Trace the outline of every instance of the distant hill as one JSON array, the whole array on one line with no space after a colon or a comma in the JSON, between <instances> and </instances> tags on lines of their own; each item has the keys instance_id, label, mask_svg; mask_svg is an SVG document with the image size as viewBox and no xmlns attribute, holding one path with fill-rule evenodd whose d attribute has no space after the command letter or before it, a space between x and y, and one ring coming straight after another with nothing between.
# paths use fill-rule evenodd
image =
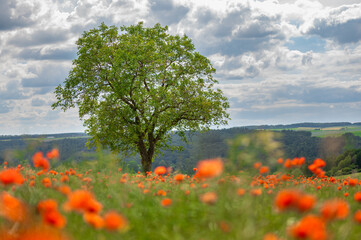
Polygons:
<instances>
[{"instance_id":1,"label":"distant hill","mask_svg":"<svg viewBox=\"0 0 361 240\"><path fill-rule=\"evenodd\" d=\"M14 140L18 139L22 140L27 139L51 139L70 138L76 138L87 137L89 136L85 133L62 133L58 134L33 134L15 135L0 135L0 141L3 140Z\"/></svg>"},{"instance_id":2,"label":"distant hill","mask_svg":"<svg viewBox=\"0 0 361 240\"><path fill-rule=\"evenodd\" d=\"M180 152L173 152L169 150L164 150L162 155L155 159L153 167L161 165L170 166L177 170L188 173L192 173L194 167L199 160L209 158L220 157L227 158L229 153L229 148L228 141L242 134L250 133L257 130L263 129L276 130L282 133L282 137L278 140L283 144L284 158L305 157L309 163L318 157L325 159L328 163L326 169L329 170L336 164L336 160L339 155L350 149L361 149L361 138L349 132L341 132L338 136L328 137L327 135L322 138L313 136L313 132L299 130L308 128L312 129L315 128L319 129L337 127L345 127L349 128L357 126L361 127L361 123L338 122L336 123L301 123L285 125L270 125L239 127L209 131L204 133L197 132L189 135L189 144L182 143L179 136L175 135L172 140L172 144L182 146L184 150ZM26 164L30 162L32 154L38 151L46 152L55 147L59 149L61 158L61 162L75 162L87 160L97 160L96 149L87 149L85 145L90 136L84 133L63 133L61 134L56 134L9 136L0 136L0 164L4 161ZM140 160L138 156L126 158L126 163L135 171L139 170L140 164ZM291 129L299 129L296 131Z\"/></svg>"},{"instance_id":3,"label":"distant hill","mask_svg":"<svg viewBox=\"0 0 361 240\"><path fill-rule=\"evenodd\" d=\"M349 122L341 122L321 123L305 122L303 123L285 124L271 125L253 125L237 127L230 128L221 130L225 130L240 129L247 129L251 130L256 129L281 129L304 128L327 128L331 127L352 126L361 126L361 122L357 122L353 123ZM75 138L90 137L85 133L77 132L79 133L69 133L47 134L35 134L13 135L0 135L0 140L27 139L48 139L71 138Z\"/></svg>"},{"instance_id":4,"label":"distant hill","mask_svg":"<svg viewBox=\"0 0 361 240\"><path fill-rule=\"evenodd\" d=\"M302 127L313 128L326 128L331 127L350 126L361 126L361 122L349 123L351 122L338 122L324 123L320 123L306 122L304 123L298 123L285 125L279 124L281 125L262 125L246 126L246 128L251 129L283 129L298 128Z\"/></svg>"}]
</instances>

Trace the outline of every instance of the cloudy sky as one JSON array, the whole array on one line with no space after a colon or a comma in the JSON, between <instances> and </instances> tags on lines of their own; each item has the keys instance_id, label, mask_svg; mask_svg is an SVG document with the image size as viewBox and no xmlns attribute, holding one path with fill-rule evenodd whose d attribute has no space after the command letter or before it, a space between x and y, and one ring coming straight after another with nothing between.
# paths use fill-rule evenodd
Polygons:
<instances>
[{"instance_id":1,"label":"cloudy sky","mask_svg":"<svg viewBox=\"0 0 361 240\"><path fill-rule=\"evenodd\" d=\"M361 122L361 7L360 0L185 0L0 0L0 135L10 134L74 132L84 131L76 110L68 111L52 110L50 105L55 101L53 92L56 86L63 82L71 68L72 61L76 56L76 41L83 32L98 26L101 22L118 26L135 24L142 20L148 26L152 26L156 23L169 26L170 34L186 34L194 41L197 51L209 58L217 70L218 87L222 89L231 102L229 127L265 124L284 124L302 122L333 122L338 121Z\"/></svg>"}]
</instances>

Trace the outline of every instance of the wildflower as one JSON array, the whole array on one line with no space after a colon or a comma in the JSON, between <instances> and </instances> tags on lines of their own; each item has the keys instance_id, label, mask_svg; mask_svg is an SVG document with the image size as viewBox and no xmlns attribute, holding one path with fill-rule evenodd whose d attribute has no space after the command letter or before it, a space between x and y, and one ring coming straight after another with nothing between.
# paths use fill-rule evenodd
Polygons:
<instances>
[{"instance_id":1,"label":"wildflower","mask_svg":"<svg viewBox=\"0 0 361 240\"><path fill-rule=\"evenodd\" d=\"M295 238L300 239L321 240L325 240L327 237L326 229L326 225L324 221L319 217L312 215L308 215L304 217L299 221L299 222L290 228L290 235Z\"/></svg>"},{"instance_id":2,"label":"wildflower","mask_svg":"<svg viewBox=\"0 0 361 240\"><path fill-rule=\"evenodd\" d=\"M49 211L45 212L42 214L43 220L43 222L57 228L62 228L65 226L66 222L66 221L65 217L58 212L58 210L53 210L55 211Z\"/></svg>"},{"instance_id":3,"label":"wildflower","mask_svg":"<svg viewBox=\"0 0 361 240\"><path fill-rule=\"evenodd\" d=\"M94 198L87 200L87 206L86 204L85 211L88 212L95 213L99 213L101 211L102 207L103 207L101 203L100 203L96 200Z\"/></svg>"},{"instance_id":4,"label":"wildflower","mask_svg":"<svg viewBox=\"0 0 361 240\"><path fill-rule=\"evenodd\" d=\"M290 159L286 159L286 161L284 163L284 167L287 168L291 168L292 167L292 163Z\"/></svg>"},{"instance_id":5,"label":"wildflower","mask_svg":"<svg viewBox=\"0 0 361 240\"><path fill-rule=\"evenodd\" d=\"M276 237L278 236L272 233L266 233L268 234L264 235L263 240L277 240L280 238Z\"/></svg>"},{"instance_id":6,"label":"wildflower","mask_svg":"<svg viewBox=\"0 0 361 240\"><path fill-rule=\"evenodd\" d=\"M127 219L123 216L119 214L114 211L110 211L104 215L104 224L106 229L111 230L124 230L128 227L128 223Z\"/></svg>"},{"instance_id":7,"label":"wildflower","mask_svg":"<svg viewBox=\"0 0 361 240\"><path fill-rule=\"evenodd\" d=\"M40 201L37 205L37 208L38 212L43 213L43 212L56 211L58 207L58 206L57 202L53 199L46 199L48 200L44 200Z\"/></svg>"},{"instance_id":8,"label":"wildflower","mask_svg":"<svg viewBox=\"0 0 361 240\"><path fill-rule=\"evenodd\" d=\"M49 178L46 178L42 179L42 184L47 188L51 187L52 184L50 179Z\"/></svg>"},{"instance_id":9,"label":"wildflower","mask_svg":"<svg viewBox=\"0 0 361 240\"><path fill-rule=\"evenodd\" d=\"M48 199L46 200L40 201L37 206L38 211L41 215L44 223L53 226L57 228L62 228L66 225L66 221L65 217L58 212L58 205L56 201L52 199Z\"/></svg>"},{"instance_id":10,"label":"wildflower","mask_svg":"<svg viewBox=\"0 0 361 240\"><path fill-rule=\"evenodd\" d=\"M314 196L306 194L304 194L298 199L296 208L301 212L304 212L310 210L314 207L316 200Z\"/></svg>"},{"instance_id":11,"label":"wildflower","mask_svg":"<svg viewBox=\"0 0 361 240\"><path fill-rule=\"evenodd\" d=\"M354 214L354 221L358 222L356 223L361 223L361 210L357 210Z\"/></svg>"},{"instance_id":12,"label":"wildflower","mask_svg":"<svg viewBox=\"0 0 361 240\"><path fill-rule=\"evenodd\" d=\"M291 176L287 175L285 175L285 174L281 176L281 178L283 181L287 181L291 179Z\"/></svg>"},{"instance_id":13,"label":"wildflower","mask_svg":"<svg viewBox=\"0 0 361 240\"><path fill-rule=\"evenodd\" d=\"M161 205L164 207L167 207L171 205L172 204L172 200L168 198L166 198L161 201Z\"/></svg>"},{"instance_id":14,"label":"wildflower","mask_svg":"<svg viewBox=\"0 0 361 240\"><path fill-rule=\"evenodd\" d=\"M25 204L24 204L19 200L8 193L3 191L0 195L0 216L2 216L14 222L17 222L25 220L27 210Z\"/></svg>"},{"instance_id":15,"label":"wildflower","mask_svg":"<svg viewBox=\"0 0 361 240\"><path fill-rule=\"evenodd\" d=\"M321 168L326 166L326 162L321 159L317 158L319 159L315 159L313 163L317 168Z\"/></svg>"},{"instance_id":16,"label":"wildflower","mask_svg":"<svg viewBox=\"0 0 361 240\"><path fill-rule=\"evenodd\" d=\"M325 160L324 162L322 159L315 159L313 163L312 164L308 166L308 169L312 172L318 177L321 178L325 177L325 173L321 168L326 166Z\"/></svg>"},{"instance_id":17,"label":"wildflower","mask_svg":"<svg viewBox=\"0 0 361 240\"><path fill-rule=\"evenodd\" d=\"M283 210L294 208L301 212L303 212L312 209L315 203L315 199L312 195L304 194L296 190L283 190L279 192L278 193L275 199L275 204L278 209L282 211Z\"/></svg>"},{"instance_id":18,"label":"wildflower","mask_svg":"<svg viewBox=\"0 0 361 240\"><path fill-rule=\"evenodd\" d=\"M223 171L223 162L220 158L216 158L214 159L203 160L199 162L198 161L197 167L198 169L197 176L201 178L212 178L220 175Z\"/></svg>"},{"instance_id":19,"label":"wildflower","mask_svg":"<svg viewBox=\"0 0 361 240\"><path fill-rule=\"evenodd\" d=\"M21 174L18 170L13 168L9 168L9 169L2 170L0 173L0 182L5 185L13 184L17 184L19 185L23 184L25 180Z\"/></svg>"},{"instance_id":20,"label":"wildflower","mask_svg":"<svg viewBox=\"0 0 361 240\"><path fill-rule=\"evenodd\" d=\"M261 168L260 166L259 173L262 174L269 172L269 168L266 166L262 166Z\"/></svg>"},{"instance_id":21,"label":"wildflower","mask_svg":"<svg viewBox=\"0 0 361 240\"><path fill-rule=\"evenodd\" d=\"M154 173L157 175L162 175L166 174L167 170L164 166L159 166L155 168Z\"/></svg>"},{"instance_id":22,"label":"wildflower","mask_svg":"<svg viewBox=\"0 0 361 240\"><path fill-rule=\"evenodd\" d=\"M349 212L349 207L347 202L343 200L339 199L333 199L326 201L322 206L320 210L322 217L327 220L339 219L343 219L346 218Z\"/></svg>"},{"instance_id":23,"label":"wildflower","mask_svg":"<svg viewBox=\"0 0 361 240\"><path fill-rule=\"evenodd\" d=\"M65 195L69 195L71 192L71 191L70 187L66 185L61 185L63 186L59 186L57 189L59 192Z\"/></svg>"},{"instance_id":24,"label":"wildflower","mask_svg":"<svg viewBox=\"0 0 361 240\"><path fill-rule=\"evenodd\" d=\"M354 195L354 200L358 202L361 202L361 192L356 192Z\"/></svg>"},{"instance_id":25,"label":"wildflower","mask_svg":"<svg viewBox=\"0 0 361 240\"><path fill-rule=\"evenodd\" d=\"M6 238L4 239L11 240L61 240L67 240L71 239L62 232L56 229L47 226L43 224L38 224L36 225L32 225L29 227L25 229L25 231L20 233L17 238L12 237L8 239Z\"/></svg>"},{"instance_id":26,"label":"wildflower","mask_svg":"<svg viewBox=\"0 0 361 240\"><path fill-rule=\"evenodd\" d=\"M252 189L250 192L250 194L254 196L258 196L262 194L262 189L260 188L256 188L258 189Z\"/></svg>"},{"instance_id":27,"label":"wildflower","mask_svg":"<svg viewBox=\"0 0 361 240\"><path fill-rule=\"evenodd\" d=\"M216 193L212 192L209 192L205 193L200 196L200 200L204 203L211 205L215 204L218 198Z\"/></svg>"},{"instance_id":28,"label":"wildflower","mask_svg":"<svg viewBox=\"0 0 361 240\"><path fill-rule=\"evenodd\" d=\"M245 193L245 189L241 188L240 187L237 191L237 193L239 196L243 196Z\"/></svg>"},{"instance_id":29,"label":"wildflower","mask_svg":"<svg viewBox=\"0 0 361 240\"><path fill-rule=\"evenodd\" d=\"M63 175L60 180L60 182L69 182L69 178L68 175Z\"/></svg>"},{"instance_id":30,"label":"wildflower","mask_svg":"<svg viewBox=\"0 0 361 240\"><path fill-rule=\"evenodd\" d=\"M298 165L300 166L304 164L305 162L305 157L302 157L298 159Z\"/></svg>"},{"instance_id":31,"label":"wildflower","mask_svg":"<svg viewBox=\"0 0 361 240\"><path fill-rule=\"evenodd\" d=\"M262 166L262 163L258 162L257 162L253 164L253 168L258 169Z\"/></svg>"},{"instance_id":32,"label":"wildflower","mask_svg":"<svg viewBox=\"0 0 361 240\"><path fill-rule=\"evenodd\" d=\"M219 224L220 229L224 232L226 233L230 231L231 229L229 225L229 223L228 225L225 221L221 221Z\"/></svg>"},{"instance_id":33,"label":"wildflower","mask_svg":"<svg viewBox=\"0 0 361 240\"><path fill-rule=\"evenodd\" d=\"M160 196L166 196L166 192L163 190L158 190L157 195Z\"/></svg>"},{"instance_id":34,"label":"wildflower","mask_svg":"<svg viewBox=\"0 0 361 240\"><path fill-rule=\"evenodd\" d=\"M31 187L34 187L35 186L35 182L36 181L32 180L29 182L29 186Z\"/></svg>"},{"instance_id":35,"label":"wildflower","mask_svg":"<svg viewBox=\"0 0 361 240\"><path fill-rule=\"evenodd\" d=\"M64 209L67 210L74 210L80 212L84 212L97 213L102 209L102 205L94 199L94 197L89 191L83 190L76 190L68 195L68 200L64 205Z\"/></svg>"},{"instance_id":36,"label":"wildflower","mask_svg":"<svg viewBox=\"0 0 361 240\"><path fill-rule=\"evenodd\" d=\"M48 159L59 158L59 153L58 149L53 149L49 152L47 152L46 156Z\"/></svg>"},{"instance_id":37,"label":"wildflower","mask_svg":"<svg viewBox=\"0 0 361 240\"><path fill-rule=\"evenodd\" d=\"M178 174L174 176L174 180L178 182L182 182L184 180L185 176L182 174Z\"/></svg>"},{"instance_id":38,"label":"wildflower","mask_svg":"<svg viewBox=\"0 0 361 240\"><path fill-rule=\"evenodd\" d=\"M292 190L283 190L278 193L275 199L275 204L278 209L281 210L288 209L286 208L292 207L296 204L300 195L299 192Z\"/></svg>"},{"instance_id":39,"label":"wildflower","mask_svg":"<svg viewBox=\"0 0 361 240\"><path fill-rule=\"evenodd\" d=\"M34 167L41 168L42 168L43 171L48 171L50 167L49 161L45 158L44 159L43 154L42 152L38 152L33 155L33 161Z\"/></svg>"},{"instance_id":40,"label":"wildflower","mask_svg":"<svg viewBox=\"0 0 361 240\"><path fill-rule=\"evenodd\" d=\"M92 179L88 177L86 177L82 179L82 181L88 183L88 185L91 181L92 183Z\"/></svg>"},{"instance_id":41,"label":"wildflower","mask_svg":"<svg viewBox=\"0 0 361 240\"><path fill-rule=\"evenodd\" d=\"M84 213L83 216L84 221L95 228L98 229L98 228L102 228L104 225L104 219L102 217L95 213Z\"/></svg>"},{"instance_id":42,"label":"wildflower","mask_svg":"<svg viewBox=\"0 0 361 240\"><path fill-rule=\"evenodd\" d=\"M351 185L352 187L357 185L358 183L358 179L349 179L348 184L349 182L350 187Z\"/></svg>"}]
</instances>

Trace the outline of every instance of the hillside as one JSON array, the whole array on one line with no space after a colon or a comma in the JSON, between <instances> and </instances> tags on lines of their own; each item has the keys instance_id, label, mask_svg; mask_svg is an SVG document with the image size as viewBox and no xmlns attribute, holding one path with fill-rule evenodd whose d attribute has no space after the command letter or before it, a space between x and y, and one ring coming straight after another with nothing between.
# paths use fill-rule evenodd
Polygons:
<instances>
[{"instance_id":1,"label":"hillside","mask_svg":"<svg viewBox=\"0 0 361 240\"><path fill-rule=\"evenodd\" d=\"M283 133L278 140L283 144L284 158L305 157L309 162L318 157L325 159L328 163L326 170L330 170L337 163L336 158L347 150L361 148L361 137L357 136L345 130L356 129L361 125L344 123L304 123L284 125L237 127L227 129L213 130L203 133L196 132L188 135L189 144L182 143L177 135L173 136L172 145L179 145L183 147L183 151L179 152L166 150L154 160L153 168L160 165L171 166L175 169L184 172L191 173L195 165L200 159L204 159L216 157L221 157L225 158L229 156L229 146L228 141L235 138L239 135L253 132L258 130L265 129L273 130ZM62 134L32 135L14 136L0 136L0 163L6 161L24 163L28 163L33 153L37 151L41 151L45 152L55 147L59 149L62 161L58 163L89 160L90 161L96 159L95 149L88 149L84 146L90 137L83 133L64 133ZM135 171L139 171L139 157L137 155L126 158L124 164ZM339 133L331 137L324 134L323 138L315 137L313 131L326 132L333 131L334 127L338 129Z\"/></svg>"}]
</instances>

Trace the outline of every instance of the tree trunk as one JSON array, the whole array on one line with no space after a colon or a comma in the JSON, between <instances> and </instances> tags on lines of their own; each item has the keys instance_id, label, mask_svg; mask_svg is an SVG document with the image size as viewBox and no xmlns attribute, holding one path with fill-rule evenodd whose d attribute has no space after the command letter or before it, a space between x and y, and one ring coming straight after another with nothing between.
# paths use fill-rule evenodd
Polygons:
<instances>
[{"instance_id":1,"label":"tree trunk","mask_svg":"<svg viewBox=\"0 0 361 240\"><path fill-rule=\"evenodd\" d=\"M141 155L141 161L143 173L145 176L147 173L147 172L151 171L152 165L152 163L153 153L151 157L150 154L146 153L147 154Z\"/></svg>"},{"instance_id":2,"label":"tree trunk","mask_svg":"<svg viewBox=\"0 0 361 240\"><path fill-rule=\"evenodd\" d=\"M148 133L148 148L144 142L144 139L141 137L139 137L138 146L139 154L140 154L143 171L143 173L146 177L148 171L149 172L152 171L152 165L155 147L156 142L157 140L153 138L153 133Z\"/></svg>"},{"instance_id":3,"label":"tree trunk","mask_svg":"<svg viewBox=\"0 0 361 240\"><path fill-rule=\"evenodd\" d=\"M152 163L153 158L155 150L155 142L153 138L152 137L152 142L151 140L148 147L148 149L141 138L139 142L138 143L138 149L141 157L141 161L143 173L145 176L147 173L147 172L151 171Z\"/></svg>"}]
</instances>

